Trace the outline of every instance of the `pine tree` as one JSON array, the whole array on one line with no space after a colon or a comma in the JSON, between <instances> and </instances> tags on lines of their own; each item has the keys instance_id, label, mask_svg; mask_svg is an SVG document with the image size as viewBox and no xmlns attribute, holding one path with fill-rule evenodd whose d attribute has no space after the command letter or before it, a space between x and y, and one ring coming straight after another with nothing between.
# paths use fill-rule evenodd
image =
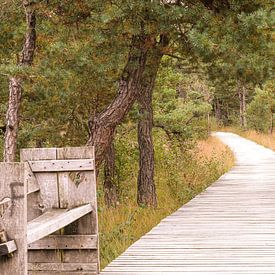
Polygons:
<instances>
[{"instance_id":1,"label":"pine tree","mask_svg":"<svg viewBox=\"0 0 275 275\"><path fill-rule=\"evenodd\" d=\"M5 137L4 140L4 155L3 159L7 162L14 162L16 158L16 154L17 138L18 134L20 117L19 110L21 102L22 92L22 78L19 76L12 76L9 80L9 94L8 109L6 115ZM32 2L24 0L23 5L25 10L26 20L27 29L23 48L18 65L23 68L31 65L33 61L36 42L36 22L35 9Z\"/></svg>"}]
</instances>

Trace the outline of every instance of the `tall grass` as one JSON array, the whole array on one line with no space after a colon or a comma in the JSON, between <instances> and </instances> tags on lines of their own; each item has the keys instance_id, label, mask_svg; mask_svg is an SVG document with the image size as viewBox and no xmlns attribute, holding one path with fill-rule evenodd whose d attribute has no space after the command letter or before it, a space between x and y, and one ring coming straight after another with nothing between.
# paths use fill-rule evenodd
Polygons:
<instances>
[{"instance_id":1,"label":"tall grass","mask_svg":"<svg viewBox=\"0 0 275 275\"><path fill-rule=\"evenodd\" d=\"M120 191L120 202L115 209L107 209L104 204L102 187L99 183L98 195L99 201L99 227L100 233L101 267L103 268L111 261L119 255L133 243L157 224L165 217L173 212L200 192L224 173L233 165L234 159L230 150L217 139L213 137L194 143L188 143L183 146L179 142L173 141L169 141L164 133L159 131L154 132L156 163L156 171L155 180L157 189L158 201L158 209L142 208L138 207L136 203L136 183L138 164L138 156L135 132L131 130L129 133L121 135L116 145L118 149L118 172L120 181L119 185Z\"/></svg>"}]
</instances>

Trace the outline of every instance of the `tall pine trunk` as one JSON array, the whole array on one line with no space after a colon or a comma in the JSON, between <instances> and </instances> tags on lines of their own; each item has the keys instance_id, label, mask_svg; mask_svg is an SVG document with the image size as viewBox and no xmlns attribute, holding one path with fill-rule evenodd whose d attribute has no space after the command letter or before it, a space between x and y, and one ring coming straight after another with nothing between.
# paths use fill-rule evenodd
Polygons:
<instances>
[{"instance_id":1,"label":"tall pine trunk","mask_svg":"<svg viewBox=\"0 0 275 275\"><path fill-rule=\"evenodd\" d=\"M138 99L139 109L138 135L139 151L140 155L139 160L139 169L137 189L137 203L141 206L146 206L157 207L157 200L156 189L154 179L154 148L152 135L153 121L152 95L158 70L162 56L163 56L162 49L168 44L168 40L166 36L163 36L160 42L155 45L148 53L146 67L141 82L141 88Z\"/></svg>"},{"instance_id":2,"label":"tall pine trunk","mask_svg":"<svg viewBox=\"0 0 275 275\"><path fill-rule=\"evenodd\" d=\"M9 79L9 95L8 108L6 114L6 126L4 144L3 160L6 162L14 162L16 158L16 154L17 140L20 118L19 114L20 110L21 99L23 90L22 87L22 78L14 76ZM23 1L26 16L27 30L26 34L25 41L21 55L19 66L30 66L32 63L34 55L36 40L36 33L35 29L36 23L35 11L32 6L32 3L28 1Z\"/></svg>"},{"instance_id":3,"label":"tall pine trunk","mask_svg":"<svg viewBox=\"0 0 275 275\"><path fill-rule=\"evenodd\" d=\"M214 104L215 110L215 114L216 120L218 123L219 124L221 123L222 119L221 104L219 100L220 99L216 99L215 104L214 102L215 106Z\"/></svg>"},{"instance_id":4,"label":"tall pine trunk","mask_svg":"<svg viewBox=\"0 0 275 275\"><path fill-rule=\"evenodd\" d=\"M115 207L117 204L118 200L117 187L115 183L115 150L113 142L110 147L108 149L105 157L104 168L104 194L105 204L109 207Z\"/></svg>"},{"instance_id":5,"label":"tall pine trunk","mask_svg":"<svg viewBox=\"0 0 275 275\"><path fill-rule=\"evenodd\" d=\"M246 89L245 85L241 82L239 80L238 87L239 102L240 110L239 108L240 125L242 128L246 128L247 127L246 110Z\"/></svg>"},{"instance_id":6,"label":"tall pine trunk","mask_svg":"<svg viewBox=\"0 0 275 275\"><path fill-rule=\"evenodd\" d=\"M152 100L152 95L151 86L148 82L148 86L142 97L139 98L139 112L138 133L139 155L139 168L137 188L137 201L138 205L143 206L148 206L157 207L157 201L156 190L154 180L154 148L152 136L153 119Z\"/></svg>"},{"instance_id":7,"label":"tall pine trunk","mask_svg":"<svg viewBox=\"0 0 275 275\"><path fill-rule=\"evenodd\" d=\"M98 167L104 159L107 151L113 140L116 127L120 124L132 106L136 99L141 86L140 82L145 66L148 49L145 47L148 37L143 35L139 35L132 38L128 59L119 82L119 86L117 95L108 107L100 113L95 116L92 121L89 121L90 136L87 145L94 145L96 154L96 166Z\"/></svg>"}]
</instances>

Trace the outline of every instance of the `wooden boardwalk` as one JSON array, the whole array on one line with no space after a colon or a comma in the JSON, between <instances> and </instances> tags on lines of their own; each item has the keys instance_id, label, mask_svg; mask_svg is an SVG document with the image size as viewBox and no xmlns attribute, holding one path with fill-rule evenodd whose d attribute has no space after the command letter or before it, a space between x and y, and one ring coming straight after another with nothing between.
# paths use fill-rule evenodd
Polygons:
<instances>
[{"instance_id":1,"label":"wooden boardwalk","mask_svg":"<svg viewBox=\"0 0 275 275\"><path fill-rule=\"evenodd\" d=\"M120 256L107 266L101 274L105 275L170 274L212 274L275 274L275 153L271 150L233 134L220 132L215 134L234 151L236 158L236 164L233 169L222 177L203 192L190 201L174 213L164 219L148 233L130 247Z\"/></svg>"}]
</instances>

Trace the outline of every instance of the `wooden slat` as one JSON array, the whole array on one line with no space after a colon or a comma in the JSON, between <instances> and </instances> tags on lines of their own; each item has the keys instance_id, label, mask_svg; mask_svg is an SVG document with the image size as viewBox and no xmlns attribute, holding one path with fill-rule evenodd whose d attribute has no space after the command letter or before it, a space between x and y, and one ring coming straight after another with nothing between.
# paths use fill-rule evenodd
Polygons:
<instances>
[{"instance_id":1,"label":"wooden slat","mask_svg":"<svg viewBox=\"0 0 275 275\"><path fill-rule=\"evenodd\" d=\"M48 250L53 249L62 249L66 250L77 249L97 249L98 247L98 240L97 235L51 235L49 236L32 243L28 245L28 249L35 250L44 249Z\"/></svg>"},{"instance_id":2,"label":"wooden slat","mask_svg":"<svg viewBox=\"0 0 275 275\"><path fill-rule=\"evenodd\" d=\"M232 275L249 274L275 274L275 157L275 153L272 151L240 137L229 133L218 133L219 137L234 150L236 157L236 166L203 192L190 201L174 213L164 219L155 227L112 262L103 270L102 275L130 275L177 274L208 275L228 274Z\"/></svg>"},{"instance_id":3,"label":"wooden slat","mask_svg":"<svg viewBox=\"0 0 275 275\"><path fill-rule=\"evenodd\" d=\"M31 169L30 165L27 163L26 162L25 171L25 181L27 184L27 194L32 194L30 193L36 192L40 190L40 187L36 178Z\"/></svg>"},{"instance_id":4,"label":"wooden slat","mask_svg":"<svg viewBox=\"0 0 275 275\"><path fill-rule=\"evenodd\" d=\"M66 209L52 209L46 212L42 215L35 219L29 222L27 228L27 243L29 244L42 238L62 228L89 213L93 210L90 204L85 204L87 205L80 206L70 210Z\"/></svg>"},{"instance_id":5,"label":"wooden slat","mask_svg":"<svg viewBox=\"0 0 275 275\"><path fill-rule=\"evenodd\" d=\"M29 263L28 266L28 270L31 271L56 271L60 272L61 271L65 271L66 273L71 271L91 271L95 272L97 269L97 263Z\"/></svg>"},{"instance_id":6,"label":"wooden slat","mask_svg":"<svg viewBox=\"0 0 275 275\"><path fill-rule=\"evenodd\" d=\"M73 160L50 160L34 161L30 161L29 163L32 171L35 172L53 172L72 171L89 171L94 170L94 160L92 159L85 159L75 160L71 159Z\"/></svg>"},{"instance_id":7,"label":"wooden slat","mask_svg":"<svg viewBox=\"0 0 275 275\"><path fill-rule=\"evenodd\" d=\"M17 248L16 244L14 240L10 240L12 241L9 241L5 243L1 243L0 246L0 256L7 255L17 250Z\"/></svg>"}]
</instances>

